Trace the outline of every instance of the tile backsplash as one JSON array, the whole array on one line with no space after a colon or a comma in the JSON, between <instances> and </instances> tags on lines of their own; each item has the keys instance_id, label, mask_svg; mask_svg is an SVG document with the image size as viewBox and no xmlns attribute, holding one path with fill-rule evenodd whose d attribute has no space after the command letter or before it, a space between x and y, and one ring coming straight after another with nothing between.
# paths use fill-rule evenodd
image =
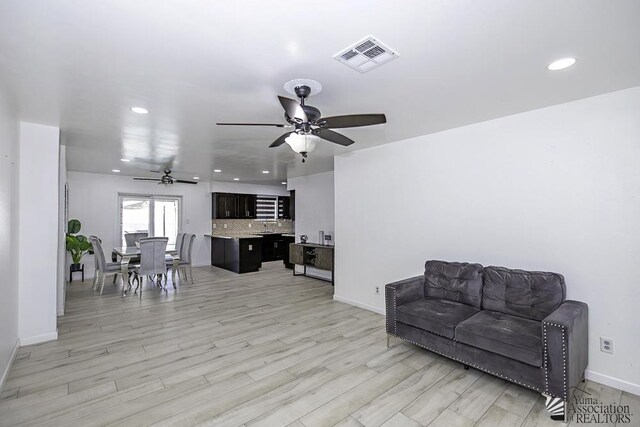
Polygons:
<instances>
[{"instance_id":1,"label":"tile backsplash","mask_svg":"<svg viewBox=\"0 0 640 427\"><path fill-rule=\"evenodd\" d=\"M289 219L283 219L264 221L258 221L251 219L214 219L212 222L212 235L225 236L250 235L265 231L265 223L267 226L266 231L288 234L294 233L294 221Z\"/></svg>"}]
</instances>

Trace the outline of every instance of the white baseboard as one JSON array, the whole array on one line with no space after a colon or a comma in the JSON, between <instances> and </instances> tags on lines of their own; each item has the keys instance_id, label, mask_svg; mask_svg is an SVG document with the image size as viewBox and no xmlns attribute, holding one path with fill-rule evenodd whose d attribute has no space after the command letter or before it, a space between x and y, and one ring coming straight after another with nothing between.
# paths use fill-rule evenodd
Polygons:
<instances>
[{"instance_id":1,"label":"white baseboard","mask_svg":"<svg viewBox=\"0 0 640 427\"><path fill-rule=\"evenodd\" d=\"M58 338L58 331L30 337L20 338L19 343L20 341L20 346L25 346L29 345L36 344L48 341L55 340Z\"/></svg>"},{"instance_id":2,"label":"white baseboard","mask_svg":"<svg viewBox=\"0 0 640 427\"><path fill-rule=\"evenodd\" d=\"M20 340L18 339L15 344L14 349L7 365L2 375L2 377L0 377L0 392L2 392L7 378L10 370L14 362L17 352L20 347Z\"/></svg>"},{"instance_id":3,"label":"white baseboard","mask_svg":"<svg viewBox=\"0 0 640 427\"><path fill-rule=\"evenodd\" d=\"M386 314L385 309L381 308L346 298L334 294L333 298L334 300L348 304L384 315Z\"/></svg>"},{"instance_id":4,"label":"white baseboard","mask_svg":"<svg viewBox=\"0 0 640 427\"><path fill-rule=\"evenodd\" d=\"M585 378L589 380L621 390L625 391L632 394L640 396L640 385L636 384L620 379L596 372L590 370L586 370L585 374Z\"/></svg>"}]
</instances>

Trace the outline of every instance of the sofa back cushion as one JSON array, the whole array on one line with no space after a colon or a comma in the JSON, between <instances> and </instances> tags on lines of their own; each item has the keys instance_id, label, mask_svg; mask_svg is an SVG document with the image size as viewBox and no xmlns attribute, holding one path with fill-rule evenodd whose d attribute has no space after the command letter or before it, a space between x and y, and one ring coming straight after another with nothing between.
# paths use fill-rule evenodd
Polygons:
<instances>
[{"instance_id":1,"label":"sofa back cushion","mask_svg":"<svg viewBox=\"0 0 640 427\"><path fill-rule=\"evenodd\" d=\"M490 266L484 268L484 282L482 298L482 309L490 310L539 321L543 320L565 300L566 291L564 278L561 274L546 272L537 272L509 269L501 267Z\"/></svg>"},{"instance_id":2,"label":"sofa back cushion","mask_svg":"<svg viewBox=\"0 0 640 427\"><path fill-rule=\"evenodd\" d=\"M470 305L479 308L481 307L482 285L482 273L483 269L480 264L459 263L455 262L435 261L427 261L425 265L425 295L431 297L445 299Z\"/></svg>"}]
</instances>

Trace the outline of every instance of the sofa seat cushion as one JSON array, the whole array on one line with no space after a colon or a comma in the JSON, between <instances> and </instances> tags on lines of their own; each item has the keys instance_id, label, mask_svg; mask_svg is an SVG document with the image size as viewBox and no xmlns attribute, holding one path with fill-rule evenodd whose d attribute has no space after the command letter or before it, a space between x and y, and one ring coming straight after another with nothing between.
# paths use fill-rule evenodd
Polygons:
<instances>
[{"instance_id":1,"label":"sofa seat cushion","mask_svg":"<svg viewBox=\"0 0 640 427\"><path fill-rule=\"evenodd\" d=\"M397 321L409 325L452 339L454 338L456 325L473 315L480 310L475 307L454 301L443 299L439 299L427 297L407 304L398 306L396 310Z\"/></svg>"},{"instance_id":2,"label":"sofa seat cushion","mask_svg":"<svg viewBox=\"0 0 640 427\"><path fill-rule=\"evenodd\" d=\"M488 310L482 310L459 324L455 329L455 339L460 342L538 367L542 366L541 322Z\"/></svg>"}]
</instances>

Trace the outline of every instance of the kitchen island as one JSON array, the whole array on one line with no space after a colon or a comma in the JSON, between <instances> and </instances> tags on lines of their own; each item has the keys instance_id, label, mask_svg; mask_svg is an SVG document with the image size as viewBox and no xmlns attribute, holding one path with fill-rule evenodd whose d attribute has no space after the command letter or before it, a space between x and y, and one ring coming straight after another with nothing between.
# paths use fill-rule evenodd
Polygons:
<instances>
[{"instance_id":1,"label":"kitchen island","mask_svg":"<svg viewBox=\"0 0 640 427\"><path fill-rule=\"evenodd\" d=\"M211 238L211 265L238 273L244 273L258 271L262 265L262 236L255 235L223 236L210 234L205 236Z\"/></svg>"}]
</instances>

